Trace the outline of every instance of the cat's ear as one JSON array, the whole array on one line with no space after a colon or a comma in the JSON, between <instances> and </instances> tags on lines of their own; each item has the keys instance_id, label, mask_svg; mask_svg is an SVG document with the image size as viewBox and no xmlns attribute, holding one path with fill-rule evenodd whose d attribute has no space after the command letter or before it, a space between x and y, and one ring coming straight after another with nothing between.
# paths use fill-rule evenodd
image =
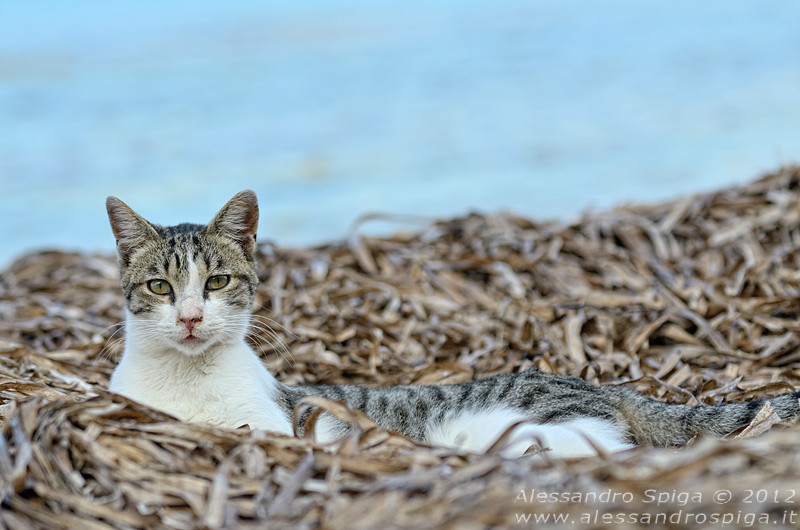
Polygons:
<instances>
[{"instance_id":1,"label":"cat's ear","mask_svg":"<svg viewBox=\"0 0 800 530\"><path fill-rule=\"evenodd\" d=\"M259 212L256 194L251 190L245 190L234 196L219 212L209 224L205 231L209 233L215 233L227 236L238 242L248 256L252 256L255 249Z\"/></svg>"},{"instance_id":2,"label":"cat's ear","mask_svg":"<svg viewBox=\"0 0 800 530\"><path fill-rule=\"evenodd\" d=\"M152 225L136 213L122 201L113 196L109 196L106 201L106 206L112 230L117 242L117 250L120 257L124 257L134 248L149 239L160 237Z\"/></svg>"}]
</instances>

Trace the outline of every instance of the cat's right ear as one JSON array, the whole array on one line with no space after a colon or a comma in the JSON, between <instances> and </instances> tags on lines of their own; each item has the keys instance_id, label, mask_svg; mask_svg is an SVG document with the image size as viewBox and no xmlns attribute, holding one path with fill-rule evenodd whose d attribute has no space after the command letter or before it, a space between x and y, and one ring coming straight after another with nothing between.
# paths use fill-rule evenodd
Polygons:
<instances>
[{"instance_id":1,"label":"cat's right ear","mask_svg":"<svg viewBox=\"0 0 800 530\"><path fill-rule=\"evenodd\" d=\"M109 196L106 201L106 206L112 230L117 242L117 250L120 257L123 258L130 253L130 251L147 240L155 237L159 237L157 232L147 221L137 214L123 202L115 197Z\"/></svg>"}]
</instances>

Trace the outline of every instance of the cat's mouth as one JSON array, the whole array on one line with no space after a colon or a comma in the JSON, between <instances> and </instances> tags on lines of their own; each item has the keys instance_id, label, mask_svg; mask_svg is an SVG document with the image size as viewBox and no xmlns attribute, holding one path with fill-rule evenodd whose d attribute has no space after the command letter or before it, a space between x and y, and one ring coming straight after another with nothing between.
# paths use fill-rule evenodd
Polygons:
<instances>
[{"instance_id":1,"label":"cat's mouth","mask_svg":"<svg viewBox=\"0 0 800 530\"><path fill-rule=\"evenodd\" d=\"M201 355L210 347L214 344L214 341L210 340L210 338L201 333L184 331L185 335L175 338L174 343L178 351L185 355L192 356Z\"/></svg>"}]
</instances>

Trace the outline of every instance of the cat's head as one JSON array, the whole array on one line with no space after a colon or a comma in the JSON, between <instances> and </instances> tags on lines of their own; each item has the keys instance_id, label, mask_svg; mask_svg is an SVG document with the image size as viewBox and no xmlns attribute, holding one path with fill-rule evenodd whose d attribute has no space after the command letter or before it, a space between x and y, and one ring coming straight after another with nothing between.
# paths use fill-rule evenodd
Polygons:
<instances>
[{"instance_id":1,"label":"cat's head","mask_svg":"<svg viewBox=\"0 0 800 530\"><path fill-rule=\"evenodd\" d=\"M133 335L141 346L153 351L176 350L187 355L199 355L216 346L240 340L247 332L257 283L257 277L254 257L258 219L257 197L253 191L246 190L233 197L207 225L187 224L165 227L149 223L116 197L108 197L106 204L111 226L117 242L122 287L127 307L129 340Z\"/></svg>"}]
</instances>

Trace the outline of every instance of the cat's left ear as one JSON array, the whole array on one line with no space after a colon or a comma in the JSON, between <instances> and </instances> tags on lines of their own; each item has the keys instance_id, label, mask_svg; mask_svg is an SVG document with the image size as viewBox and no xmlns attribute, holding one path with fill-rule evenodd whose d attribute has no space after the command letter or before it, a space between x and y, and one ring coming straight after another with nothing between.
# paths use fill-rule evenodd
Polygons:
<instances>
[{"instance_id":1,"label":"cat's left ear","mask_svg":"<svg viewBox=\"0 0 800 530\"><path fill-rule=\"evenodd\" d=\"M206 229L207 233L215 233L232 238L241 245L247 256L252 257L255 249L259 212L256 194L251 190L246 190L237 194L225 205L208 225Z\"/></svg>"}]
</instances>

